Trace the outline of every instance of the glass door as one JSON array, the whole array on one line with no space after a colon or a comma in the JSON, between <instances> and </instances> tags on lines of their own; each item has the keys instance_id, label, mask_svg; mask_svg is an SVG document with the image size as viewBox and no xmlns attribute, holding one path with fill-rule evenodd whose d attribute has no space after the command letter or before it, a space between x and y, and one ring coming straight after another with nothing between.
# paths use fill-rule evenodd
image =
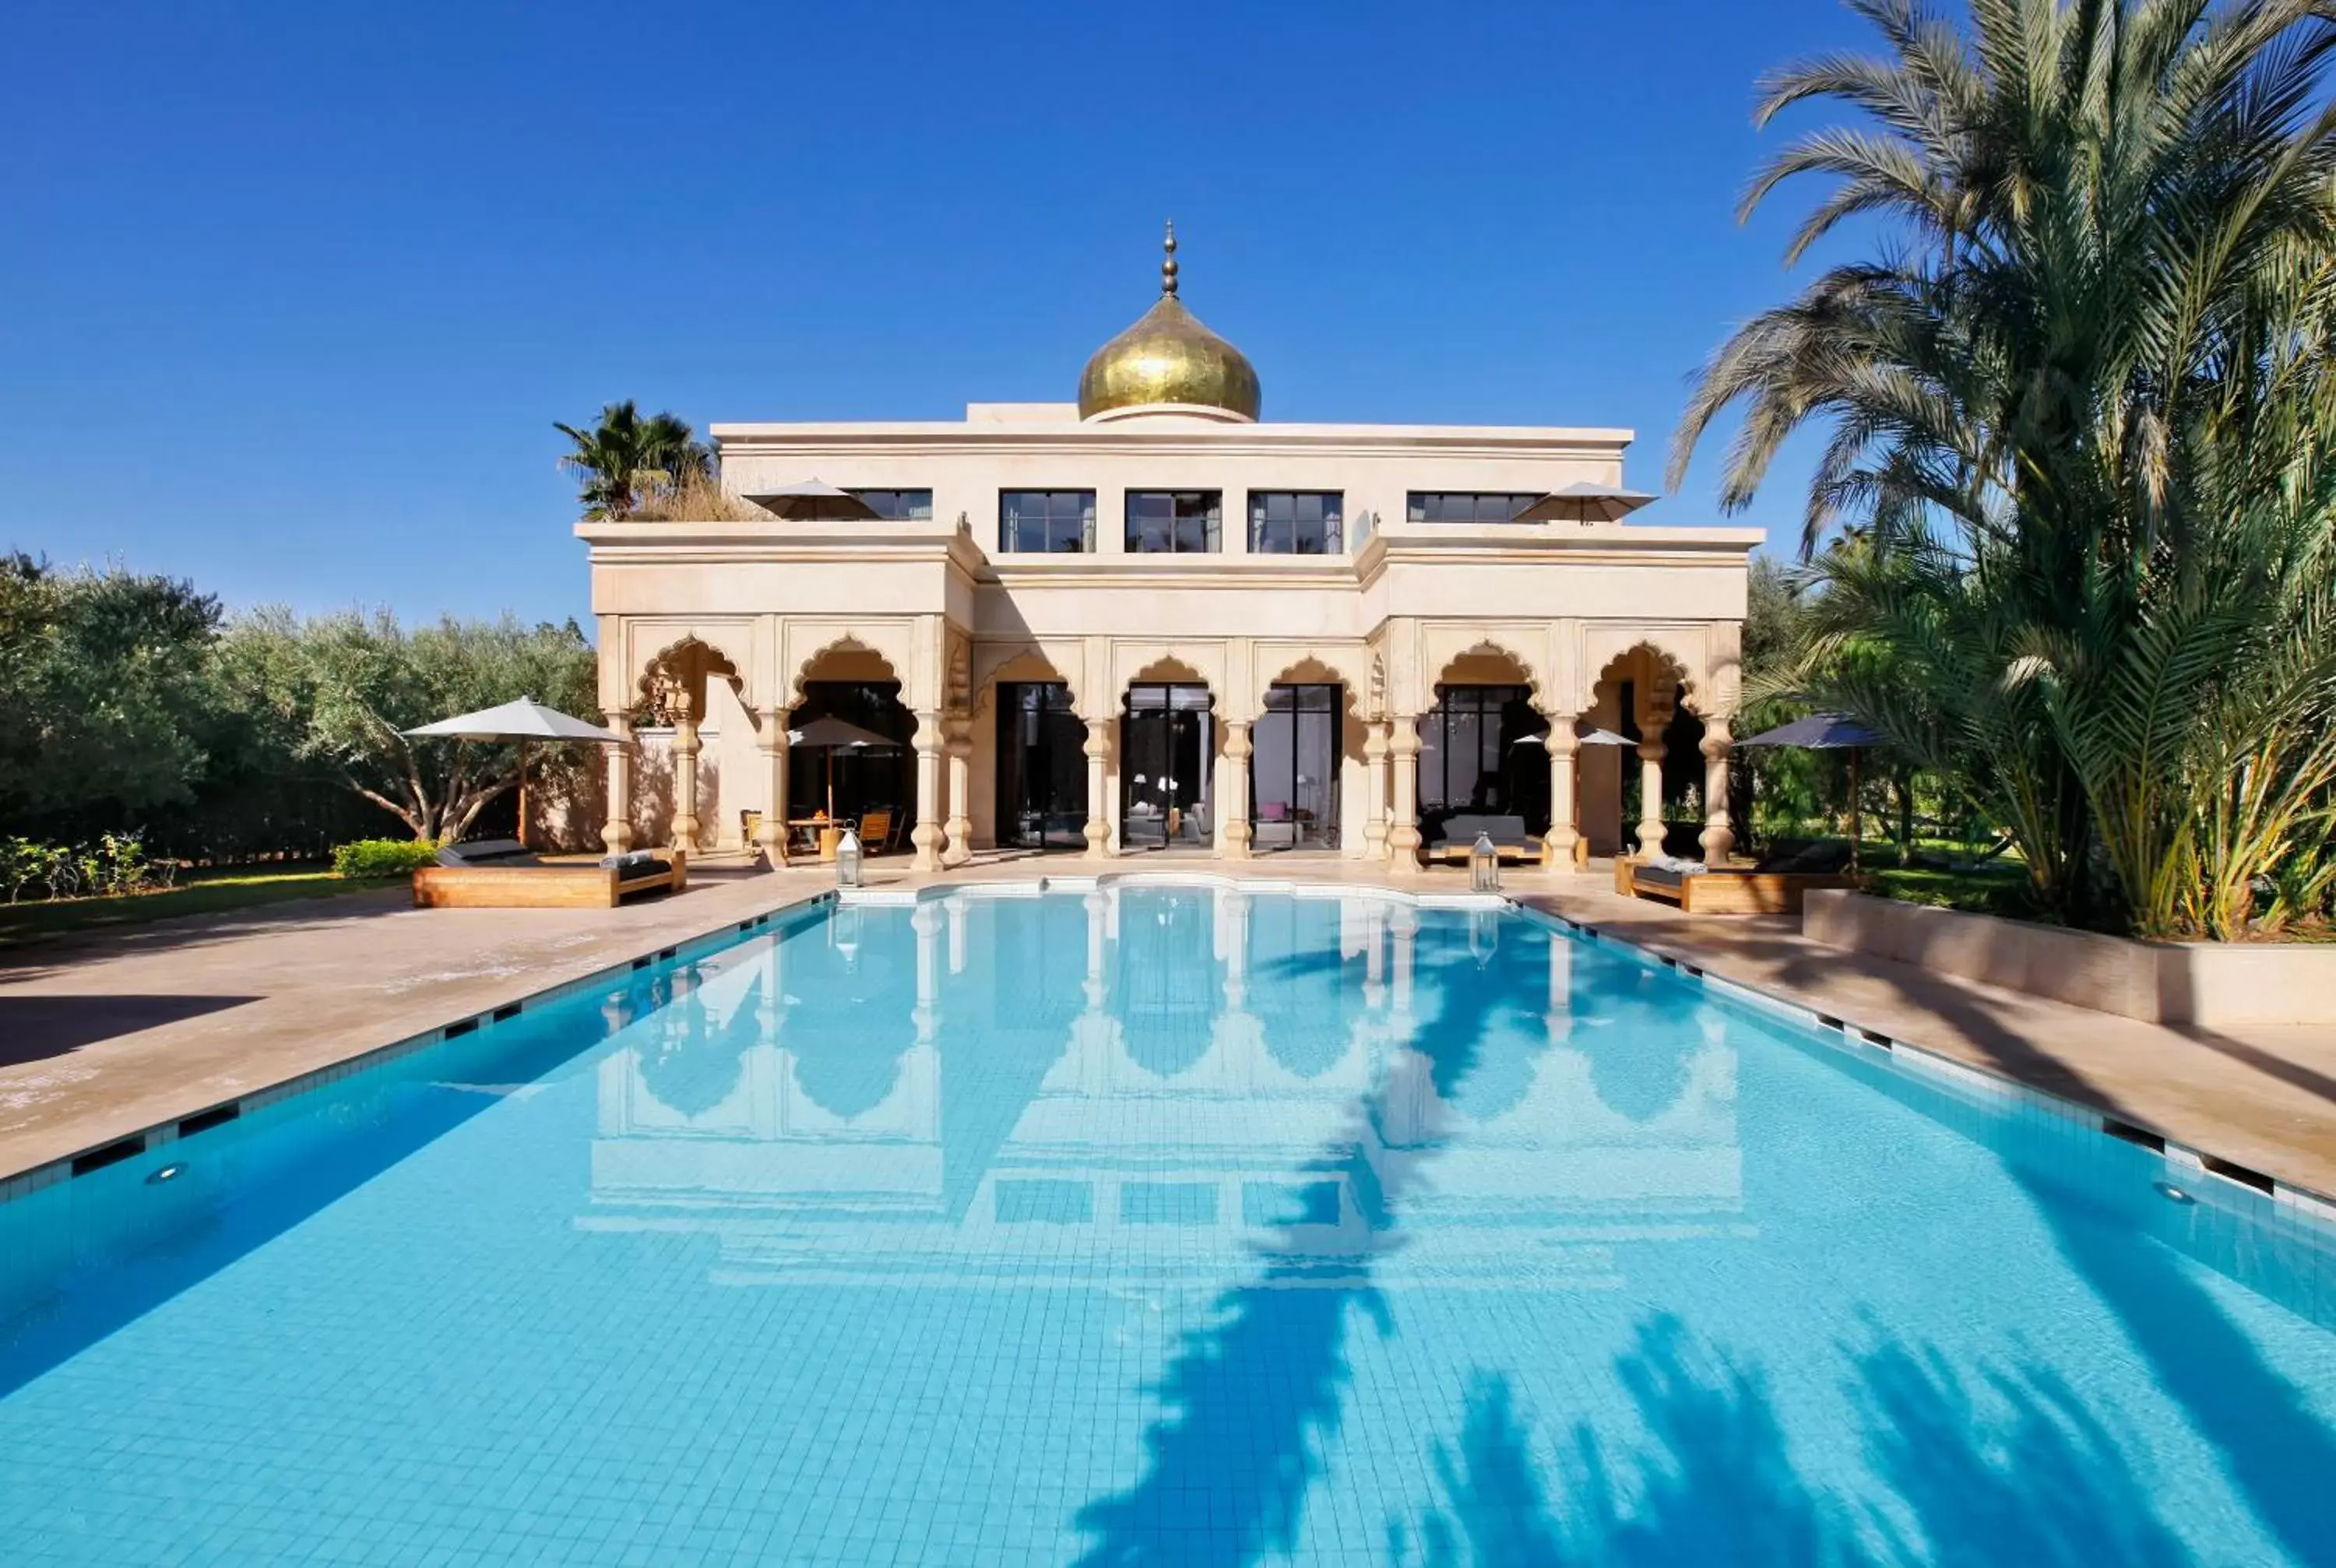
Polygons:
<instances>
[{"instance_id":1,"label":"glass door","mask_svg":"<svg viewBox=\"0 0 2336 1568\"><path fill-rule=\"evenodd\" d=\"M1259 852L1305 847L1335 848L1338 843L1338 731L1344 688L1337 684L1276 685L1268 689L1265 711L1254 726L1251 767L1251 847Z\"/></svg>"},{"instance_id":2,"label":"glass door","mask_svg":"<svg viewBox=\"0 0 2336 1568\"><path fill-rule=\"evenodd\" d=\"M1126 848L1163 848L1173 844L1202 847L1212 843L1215 741L1210 694L1204 684L1141 684L1129 687L1123 721L1121 754L1122 812L1121 842Z\"/></svg>"},{"instance_id":3,"label":"glass door","mask_svg":"<svg viewBox=\"0 0 2336 1568\"><path fill-rule=\"evenodd\" d=\"M1080 849L1085 847L1085 726L1073 710L1069 687L1061 682L1001 683L998 688L998 784L996 837L999 846L1036 849Z\"/></svg>"}]
</instances>

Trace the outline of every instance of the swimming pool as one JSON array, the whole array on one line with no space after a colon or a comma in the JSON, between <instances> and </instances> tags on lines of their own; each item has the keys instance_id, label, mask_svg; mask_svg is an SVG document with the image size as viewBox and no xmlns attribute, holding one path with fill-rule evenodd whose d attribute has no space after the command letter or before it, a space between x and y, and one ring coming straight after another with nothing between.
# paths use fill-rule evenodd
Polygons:
<instances>
[{"instance_id":1,"label":"swimming pool","mask_svg":"<svg viewBox=\"0 0 2336 1568\"><path fill-rule=\"evenodd\" d=\"M902 905L822 906L555 999L0 1205L0 1558L13 1563L2302 1563L2336 1561L2336 1253L2311 1218L2215 1177L2172 1183L2165 1161L2034 1103L1905 1065L1536 918L1326 890L1310 895L1125 882L1087 888L984 887Z\"/></svg>"}]
</instances>

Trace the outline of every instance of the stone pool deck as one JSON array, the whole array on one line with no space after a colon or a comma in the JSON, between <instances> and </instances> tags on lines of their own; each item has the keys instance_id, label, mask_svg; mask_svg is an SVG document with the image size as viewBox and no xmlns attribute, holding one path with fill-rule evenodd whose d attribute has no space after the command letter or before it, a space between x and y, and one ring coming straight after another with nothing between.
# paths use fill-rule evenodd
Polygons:
<instances>
[{"instance_id":1,"label":"stone pool deck","mask_svg":"<svg viewBox=\"0 0 2336 1568\"><path fill-rule=\"evenodd\" d=\"M610 911L414 911L402 890L174 920L24 949L0 959L0 1180L827 890L833 881L823 867L770 873L693 868L692 887L677 896ZM1864 1028L2050 1091L2299 1188L2336 1195L2336 1029L2263 1027L2223 1034L2152 1025L1930 976L1918 968L1811 944L1785 919L1685 917L1663 906L1616 897L1601 877L1507 872L1505 890L1519 899ZM1387 887L1348 862L1295 855L1236 863L1183 857L1123 859L1099 866L1070 857L990 857L930 880L878 863L869 880L880 884L1158 872ZM1465 882L1449 872L1401 884L1423 891L1459 891Z\"/></svg>"}]
</instances>

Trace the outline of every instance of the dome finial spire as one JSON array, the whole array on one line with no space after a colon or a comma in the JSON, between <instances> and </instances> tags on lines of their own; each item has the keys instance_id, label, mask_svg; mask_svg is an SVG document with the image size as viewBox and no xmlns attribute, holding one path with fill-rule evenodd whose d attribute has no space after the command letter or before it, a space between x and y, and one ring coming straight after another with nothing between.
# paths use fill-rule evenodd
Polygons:
<instances>
[{"instance_id":1,"label":"dome finial spire","mask_svg":"<svg viewBox=\"0 0 2336 1568\"><path fill-rule=\"evenodd\" d=\"M1173 297L1177 294L1178 264L1175 259L1177 246L1172 219L1167 221L1163 244L1164 257L1162 268L1163 295Z\"/></svg>"}]
</instances>

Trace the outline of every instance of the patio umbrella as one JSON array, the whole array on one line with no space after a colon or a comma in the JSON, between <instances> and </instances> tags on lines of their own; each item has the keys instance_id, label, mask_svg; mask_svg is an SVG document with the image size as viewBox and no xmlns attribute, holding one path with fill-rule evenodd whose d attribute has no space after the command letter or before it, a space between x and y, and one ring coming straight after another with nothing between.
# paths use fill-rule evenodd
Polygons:
<instances>
[{"instance_id":1,"label":"patio umbrella","mask_svg":"<svg viewBox=\"0 0 2336 1568\"><path fill-rule=\"evenodd\" d=\"M404 731L408 737L518 743L520 752L518 838L523 845L527 837L526 792L529 744L537 741L582 741L624 745L625 737L610 730L571 716L534 701L530 696Z\"/></svg>"},{"instance_id":2,"label":"patio umbrella","mask_svg":"<svg viewBox=\"0 0 2336 1568\"><path fill-rule=\"evenodd\" d=\"M900 743L839 718L824 716L789 731L789 747L826 750L826 790L827 815L832 822L834 818L833 783L833 755L839 748L856 751L899 750Z\"/></svg>"},{"instance_id":3,"label":"patio umbrella","mask_svg":"<svg viewBox=\"0 0 2336 1568\"><path fill-rule=\"evenodd\" d=\"M1883 744L1884 737L1848 716L1832 713L1817 713L1735 743L1740 746L1789 746L1808 749L1844 749L1849 752L1851 809L1851 870L1854 874L1859 868L1863 817L1859 799L1859 756L1864 747Z\"/></svg>"},{"instance_id":4,"label":"patio umbrella","mask_svg":"<svg viewBox=\"0 0 2336 1568\"><path fill-rule=\"evenodd\" d=\"M851 492L813 478L745 495L746 500L787 521L874 521L881 514Z\"/></svg>"},{"instance_id":5,"label":"patio umbrella","mask_svg":"<svg viewBox=\"0 0 2336 1568\"><path fill-rule=\"evenodd\" d=\"M1582 524L1614 521L1656 499L1650 493L1589 482L1578 482L1544 495L1515 516L1515 521L1569 521Z\"/></svg>"},{"instance_id":6,"label":"patio umbrella","mask_svg":"<svg viewBox=\"0 0 2336 1568\"><path fill-rule=\"evenodd\" d=\"M1630 747L1635 746L1636 743L1614 732L1594 726L1591 731L1576 737L1576 745L1591 745ZM1546 735L1533 735L1521 737L1512 745L1517 746L1546 745ZM1578 828L1578 823L1568 824ZM1577 854L1588 852L1578 850ZM1579 807L1577 803L1576 813L1578 817Z\"/></svg>"}]
</instances>

